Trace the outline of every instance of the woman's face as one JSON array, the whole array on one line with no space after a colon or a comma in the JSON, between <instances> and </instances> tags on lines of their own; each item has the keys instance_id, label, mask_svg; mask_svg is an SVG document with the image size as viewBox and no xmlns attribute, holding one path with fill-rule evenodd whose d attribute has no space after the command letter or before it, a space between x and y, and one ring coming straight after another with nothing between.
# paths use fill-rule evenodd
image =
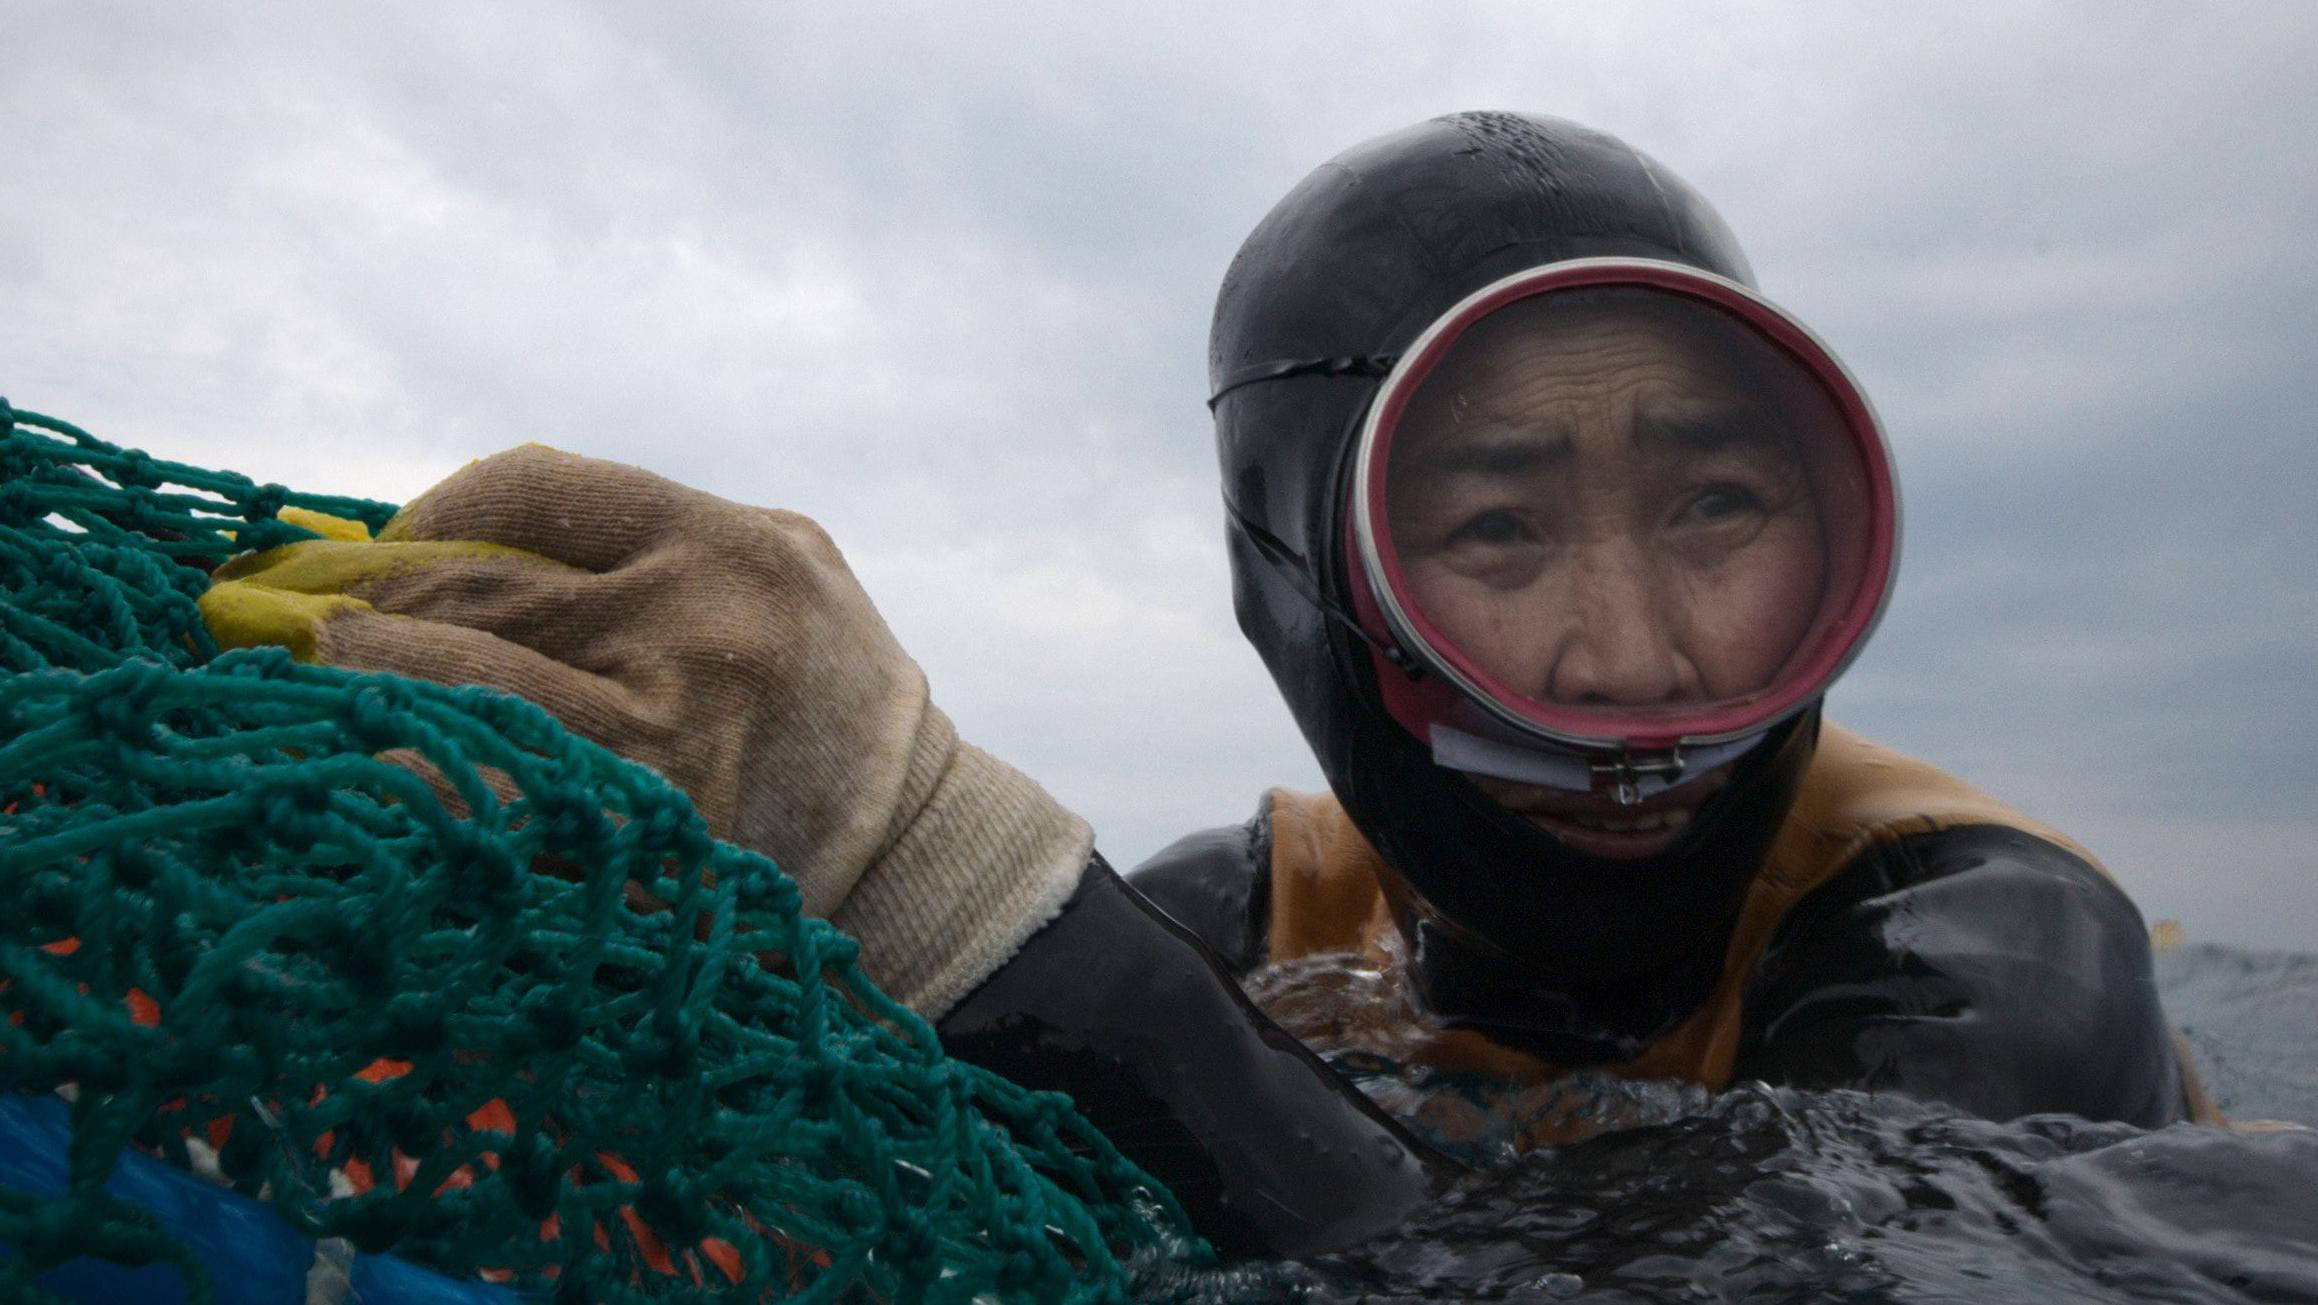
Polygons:
<instances>
[{"instance_id":1,"label":"woman's face","mask_svg":"<svg viewBox=\"0 0 2318 1305\"><path fill-rule=\"evenodd\" d=\"M1600 710L1613 726L1622 711L1731 700L1766 688L1795 651L1818 610L1827 569L1821 519L1791 426L1743 368L1707 343L1713 337L1659 314L1613 311L1582 317L1505 314L1472 330L1413 399L1391 448L1386 511L1408 598L1470 659L1512 691L1558 706ZM1489 781L1483 787L1511 807L1607 827L1653 818L1669 836L1588 847L1600 855L1646 855L1672 840L1689 811L1678 803L1647 802L1639 811L1598 810L1604 799Z\"/></svg>"}]
</instances>

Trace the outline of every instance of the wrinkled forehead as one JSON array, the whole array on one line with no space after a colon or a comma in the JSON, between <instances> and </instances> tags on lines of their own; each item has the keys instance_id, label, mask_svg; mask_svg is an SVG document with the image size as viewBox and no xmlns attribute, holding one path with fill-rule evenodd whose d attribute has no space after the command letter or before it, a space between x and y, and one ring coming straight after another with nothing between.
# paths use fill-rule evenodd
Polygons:
<instances>
[{"instance_id":1,"label":"wrinkled forehead","mask_svg":"<svg viewBox=\"0 0 2318 1305\"><path fill-rule=\"evenodd\" d=\"M1757 436L1774 436L1791 444L1796 426L1815 414L1794 412L1813 392L1799 366L1734 317L1710 304L1641 287L1606 285L1520 299L1468 326L1410 400L1396 452L1421 457L1427 444L1444 437L1516 430L1546 436L1577 422L1611 419L1639 434L1681 435L1707 423L1739 424Z\"/></svg>"}]
</instances>

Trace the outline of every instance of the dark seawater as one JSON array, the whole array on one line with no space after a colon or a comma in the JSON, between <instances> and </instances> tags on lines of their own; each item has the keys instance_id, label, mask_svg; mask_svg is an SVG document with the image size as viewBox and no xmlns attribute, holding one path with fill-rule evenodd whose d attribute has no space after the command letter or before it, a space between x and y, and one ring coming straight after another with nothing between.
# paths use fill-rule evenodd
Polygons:
<instances>
[{"instance_id":1,"label":"dark seawater","mask_svg":"<svg viewBox=\"0 0 2318 1305\"><path fill-rule=\"evenodd\" d=\"M1564 1086L1553 1100L1399 1068L1371 1050L1344 1052L1338 1062L1387 1108L1489 1167L1393 1234L1308 1265L1252 1266L1226 1275L1149 1279L1149 1295L1175 1299L1813 1302L2318 1301L2318 1131L2236 1132L2187 1124L2153 1132L2050 1115L1998 1125L1900 1098L1742 1086L1726 1093L1597 1079ZM2233 1120L2318 1121L2318 957L2193 946L2159 954L2168 1011L2194 1047L2209 1088ZM1515 1156L1508 1145L1514 1119L1543 1105L1614 1123L1586 1141Z\"/></svg>"}]
</instances>

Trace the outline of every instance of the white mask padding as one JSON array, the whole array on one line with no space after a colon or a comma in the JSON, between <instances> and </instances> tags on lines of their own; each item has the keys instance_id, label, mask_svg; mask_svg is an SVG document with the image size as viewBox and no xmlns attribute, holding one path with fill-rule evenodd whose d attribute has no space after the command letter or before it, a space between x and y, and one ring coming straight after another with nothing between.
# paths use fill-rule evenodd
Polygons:
<instances>
[{"instance_id":1,"label":"white mask padding","mask_svg":"<svg viewBox=\"0 0 2318 1305\"><path fill-rule=\"evenodd\" d=\"M1584 754L1492 740L1437 722L1430 726L1431 749L1436 764L1462 772L1572 792L1591 792L1595 785L1589 760ZM1683 775L1671 778L1654 774L1642 774L1635 779L1639 797L1649 797L1738 758L1762 740L1760 733L1725 742L1678 749L1684 761Z\"/></svg>"}]
</instances>

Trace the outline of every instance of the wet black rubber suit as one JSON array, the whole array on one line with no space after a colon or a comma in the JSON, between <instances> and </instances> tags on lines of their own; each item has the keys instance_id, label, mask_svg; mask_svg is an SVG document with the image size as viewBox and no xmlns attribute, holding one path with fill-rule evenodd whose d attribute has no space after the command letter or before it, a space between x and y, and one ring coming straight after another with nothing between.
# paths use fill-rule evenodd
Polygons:
<instances>
[{"instance_id":1,"label":"wet black rubber suit","mask_svg":"<svg viewBox=\"0 0 2318 1305\"><path fill-rule=\"evenodd\" d=\"M1346 813L1420 903L1403 921L1420 997L1436 1014L1563 1065L1626 1057L1698 1006L1720 965L1739 899L1791 805L1822 728L1816 708L1775 728L1669 850L1648 864L1592 862L1482 796L1383 714L1367 649L1348 627L1342 515L1352 437L1384 367L1410 337L1475 288L1522 267L1599 254L1673 260L1751 284L1750 271L1724 223L1677 177L1614 138L1558 120L1477 112L1430 121L1351 150L1310 175L1260 223L1229 270L1217 304L1210 360L1238 620L1277 681ZM1065 912L940 1024L951 1050L1026 1084L1068 1091L1126 1152L1173 1187L1210 1238L1229 1250L1293 1256L1343 1244L1396 1221L1450 1172L1240 996L1234 979L1265 960L1269 825L1256 821L1185 838L1122 882L1098 857ZM1990 825L1942 829L1863 852L1785 915L1749 978L1736 1079L1900 1090L1999 1118L2050 1110L2156 1126L2184 1115L2183 1082L2154 990L2143 922L2127 897L2077 854L2015 828Z\"/></svg>"}]
</instances>

